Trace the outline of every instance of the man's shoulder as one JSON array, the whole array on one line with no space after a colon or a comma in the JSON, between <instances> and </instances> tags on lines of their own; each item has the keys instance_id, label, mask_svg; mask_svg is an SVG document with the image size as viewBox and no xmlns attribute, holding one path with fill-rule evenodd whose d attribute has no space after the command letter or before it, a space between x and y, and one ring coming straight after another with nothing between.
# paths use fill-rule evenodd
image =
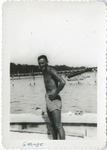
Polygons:
<instances>
[{"instance_id":1,"label":"man's shoulder","mask_svg":"<svg viewBox=\"0 0 107 150\"><path fill-rule=\"evenodd\" d=\"M57 71L52 67L50 66L48 66L48 74L51 74L49 75L54 76L58 75Z\"/></svg>"},{"instance_id":2,"label":"man's shoulder","mask_svg":"<svg viewBox=\"0 0 107 150\"><path fill-rule=\"evenodd\" d=\"M50 69L48 69L50 74L51 73L57 72L53 67L49 66L48 68Z\"/></svg>"}]
</instances>

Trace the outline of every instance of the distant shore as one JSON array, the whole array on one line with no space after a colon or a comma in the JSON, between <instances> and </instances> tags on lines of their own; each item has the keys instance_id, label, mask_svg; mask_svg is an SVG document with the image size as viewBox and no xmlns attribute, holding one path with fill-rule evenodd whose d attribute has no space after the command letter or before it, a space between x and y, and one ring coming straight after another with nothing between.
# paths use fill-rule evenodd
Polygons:
<instances>
[{"instance_id":1,"label":"distant shore","mask_svg":"<svg viewBox=\"0 0 107 150\"><path fill-rule=\"evenodd\" d=\"M32 77L36 77L34 76L39 77L41 77L42 73L43 72L35 72L31 73L20 73L10 74L10 78L11 80L14 79L24 79L22 78L28 79ZM87 68L89 69L85 69L71 70L67 70L57 71L58 73L62 75L67 75L68 77L71 73L73 76L73 73L75 77L76 72L78 75L78 72L82 73L85 71L83 70L88 70L88 72L92 72L96 69L91 68ZM96 70L96 71L97 71L98 70Z\"/></svg>"},{"instance_id":2,"label":"distant shore","mask_svg":"<svg viewBox=\"0 0 107 150\"><path fill-rule=\"evenodd\" d=\"M35 65L19 64L10 63L10 77L14 78L15 77L21 77L25 76L28 77L42 75L42 73L40 69L39 70L39 66ZM50 67L52 67L60 74L66 74L66 75L70 73L74 73L78 71L82 71L88 69L91 71L96 70L97 72L97 67L87 67L83 66L79 67L71 67L64 65L57 65L53 66Z\"/></svg>"}]
</instances>

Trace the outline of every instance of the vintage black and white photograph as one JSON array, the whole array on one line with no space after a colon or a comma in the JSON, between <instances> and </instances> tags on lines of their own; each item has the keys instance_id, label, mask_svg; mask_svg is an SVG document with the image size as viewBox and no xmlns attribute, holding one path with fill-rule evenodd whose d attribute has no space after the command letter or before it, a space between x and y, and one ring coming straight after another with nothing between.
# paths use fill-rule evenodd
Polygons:
<instances>
[{"instance_id":1,"label":"vintage black and white photograph","mask_svg":"<svg viewBox=\"0 0 107 150\"><path fill-rule=\"evenodd\" d=\"M44 141L48 143L55 142L58 144L51 145L55 148L64 148L65 146L57 143L62 141L71 148L103 148L105 141L105 122L103 123L105 115L105 74L106 28L106 8L104 3L100 2L78 2L38 1L19 1L8 1L4 3L2 7L3 41L4 77L4 100L5 106L3 112L8 118L9 124L4 126L3 131L8 130L8 134L4 135L4 144L8 145L5 139L8 137L11 143L9 148L46 148ZM16 145L11 141L15 141ZM5 122L6 118L2 120ZM101 127L104 125L103 130ZM41 142L35 142L37 141L43 141Z\"/></svg>"}]
</instances>

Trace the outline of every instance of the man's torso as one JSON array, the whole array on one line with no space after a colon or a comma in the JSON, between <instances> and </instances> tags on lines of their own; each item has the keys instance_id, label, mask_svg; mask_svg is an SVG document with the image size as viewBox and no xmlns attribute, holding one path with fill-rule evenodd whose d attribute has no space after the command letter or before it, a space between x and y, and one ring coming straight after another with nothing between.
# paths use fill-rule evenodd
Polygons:
<instances>
[{"instance_id":1,"label":"man's torso","mask_svg":"<svg viewBox=\"0 0 107 150\"><path fill-rule=\"evenodd\" d=\"M56 79L52 76L51 72L51 68L49 67L48 71L43 74L44 78L44 80L46 91L47 94L51 94L55 92L57 88L58 84L58 80L57 82Z\"/></svg>"}]
</instances>

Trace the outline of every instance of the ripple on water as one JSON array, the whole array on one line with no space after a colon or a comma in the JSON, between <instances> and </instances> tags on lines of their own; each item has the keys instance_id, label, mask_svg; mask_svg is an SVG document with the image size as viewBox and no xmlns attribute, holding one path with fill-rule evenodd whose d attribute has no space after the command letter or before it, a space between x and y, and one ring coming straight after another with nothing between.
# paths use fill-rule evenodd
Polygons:
<instances>
[{"instance_id":1,"label":"ripple on water","mask_svg":"<svg viewBox=\"0 0 107 150\"><path fill-rule=\"evenodd\" d=\"M10 85L11 84L14 84L14 88L13 86L9 86L11 87L11 102L10 100L11 108L11 113L34 113L34 109L37 107L41 107L44 111L46 107L45 98L45 89L43 81L43 79L39 78L35 78L35 81L36 85L29 85L31 81L31 79L27 79L15 80L11 81ZM69 83L68 81L66 85L64 88L61 92L60 94L62 99L62 103L63 105L62 110L63 112L70 111L75 111L82 110L86 112L91 112L95 113L97 110L97 84L89 84L93 82L92 78L90 78L83 80L82 79L82 84L75 83L72 84L73 81ZM86 83L86 81L87 79L88 83Z\"/></svg>"}]
</instances>

